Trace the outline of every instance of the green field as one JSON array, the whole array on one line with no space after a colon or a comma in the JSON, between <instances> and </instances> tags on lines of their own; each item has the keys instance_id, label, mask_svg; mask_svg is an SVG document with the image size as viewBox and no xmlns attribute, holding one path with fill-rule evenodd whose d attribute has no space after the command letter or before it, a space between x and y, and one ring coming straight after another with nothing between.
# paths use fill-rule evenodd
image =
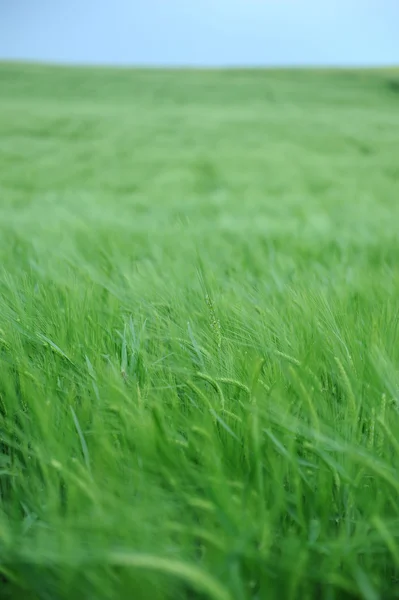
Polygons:
<instances>
[{"instance_id":1,"label":"green field","mask_svg":"<svg viewBox=\"0 0 399 600\"><path fill-rule=\"evenodd\" d=\"M128 600L246 600L399 599L399 71L181 71L80 69L1 64L0 73L0 597L25 600Z\"/></svg>"}]
</instances>

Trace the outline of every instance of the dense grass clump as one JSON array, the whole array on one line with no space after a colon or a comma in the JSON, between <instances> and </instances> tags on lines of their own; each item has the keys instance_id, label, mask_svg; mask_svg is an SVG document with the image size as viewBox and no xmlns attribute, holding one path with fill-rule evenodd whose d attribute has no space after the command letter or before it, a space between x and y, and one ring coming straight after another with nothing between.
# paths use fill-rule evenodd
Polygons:
<instances>
[{"instance_id":1,"label":"dense grass clump","mask_svg":"<svg viewBox=\"0 0 399 600\"><path fill-rule=\"evenodd\" d=\"M65 69L0 65L0 433L0 597L44 600L133 598L158 600L399 599L399 285L398 198L399 80L396 71L333 72L279 71L180 72Z\"/></svg>"}]
</instances>

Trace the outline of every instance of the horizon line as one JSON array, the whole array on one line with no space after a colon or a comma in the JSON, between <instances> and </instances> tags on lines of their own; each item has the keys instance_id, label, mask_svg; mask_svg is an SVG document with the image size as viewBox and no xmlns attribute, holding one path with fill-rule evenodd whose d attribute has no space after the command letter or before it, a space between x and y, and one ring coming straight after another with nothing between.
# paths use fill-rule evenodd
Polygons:
<instances>
[{"instance_id":1,"label":"horizon line","mask_svg":"<svg viewBox=\"0 0 399 600\"><path fill-rule=\"evenodd\" d=\"M282 64L224 64L216 65L196 64L138 63L115 63L59 61L28 59L2 59L0 56L0 65L12 65L46 67L55 68L98 69L121 70L153 70L176 71L229 71L246 70L250 71L259 70L269 71L284 70L291 70L334 71L339 70L346 71L350 70L373 71L399 69L399 63L363 64L356 63L348 64L320 64L308 63L292 64L288 63Z\"/></svg>"}]
</instances>

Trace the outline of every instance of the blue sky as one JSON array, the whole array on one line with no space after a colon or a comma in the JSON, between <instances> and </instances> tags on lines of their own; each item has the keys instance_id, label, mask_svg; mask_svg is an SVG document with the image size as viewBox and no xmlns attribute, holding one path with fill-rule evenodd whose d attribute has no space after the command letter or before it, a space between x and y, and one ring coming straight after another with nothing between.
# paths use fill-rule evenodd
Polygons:
<instances>
[{"instance_id":1,"label":"blue sky","mask_svg":"<svg viewBox=\"0 0 399 600\"><path fill-rule=\"evenodd\" d=\"M399 64L399 0L47 0L0 0L0 60L17 59L52 62L110 64L219 66L234 65L360 65Z\"/></svg>"}]
</instances>

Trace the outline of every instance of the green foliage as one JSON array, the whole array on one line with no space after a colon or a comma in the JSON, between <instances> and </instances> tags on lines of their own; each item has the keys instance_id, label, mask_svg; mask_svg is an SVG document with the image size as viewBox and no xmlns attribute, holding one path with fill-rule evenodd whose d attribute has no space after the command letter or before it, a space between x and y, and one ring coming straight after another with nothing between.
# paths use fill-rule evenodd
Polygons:
<instances>
[{"instance_id":1,"label":"green foliage","mask_svg":"<svg viewBox=\"0 0 399 600\"><path fill-rule=\"evenodd\" d=\"M399 120L396 71L257 71L195 72L62 69L6 64L0 66L0 433L0 597L45 600L129 598L239 600L315 598L376 600L399 597L399 393L398 158Z\"/></svg>"}]
</instances>

